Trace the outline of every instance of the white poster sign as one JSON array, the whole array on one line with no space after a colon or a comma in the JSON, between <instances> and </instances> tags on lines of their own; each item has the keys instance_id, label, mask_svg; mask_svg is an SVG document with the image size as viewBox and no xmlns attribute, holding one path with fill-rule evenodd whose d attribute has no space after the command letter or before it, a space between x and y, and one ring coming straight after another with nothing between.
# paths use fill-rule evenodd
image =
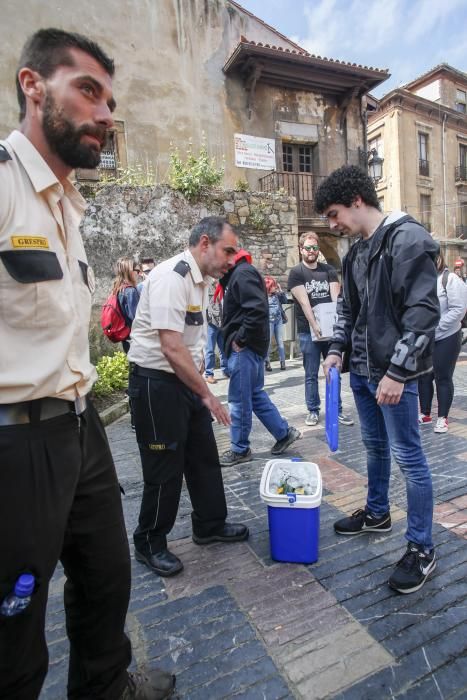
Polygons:
<instances>
[{"instance_id":1,"label":"white poster sign","mask_svg":"<svg viewBox=\"0 0 467 700\"><path fill-rule=\"evenodd\" d=\"M274 170L276 167L275 152L275 142L273 138L269 139L265 138L236 133L234 134L235 152L235 164L237 167L258 169L265 170Z\"/></svg>"}]
</instances>

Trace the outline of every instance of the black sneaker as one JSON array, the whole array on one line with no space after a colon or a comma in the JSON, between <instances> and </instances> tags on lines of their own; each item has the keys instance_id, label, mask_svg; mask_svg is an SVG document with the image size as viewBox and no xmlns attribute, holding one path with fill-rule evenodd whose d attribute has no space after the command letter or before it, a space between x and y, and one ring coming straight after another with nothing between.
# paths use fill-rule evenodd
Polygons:
<instances>
[{"instance_id":1,"label":"black sneaker","mask_svg":"<svg viewBox=\"0 0 467 700\"><path fill-rule=\"evenodd\" d=\"M251 449L248 449L243 452L237 452L232 450L228 450L220 456L220 464L222 467L233 466L245 462L251 461Z\"/></svg>"},{"instance_id":2,"label":"black sneaker","mask_svg":"<svg viewBox=\"0 0 467 700\"><path fill-rule=\"evenodd\" d=\"M436 568L435 552L434 548L428 553L425 552L422 546L409 542L405 553L396 565L395 569L388 582L391 588L401 593L406 594L414 592L420 589L424 584L428 576Z\"/></svg>"},{"instance_id":3,"label":"black sneaker","mask_svg":"<svg viewBox=\"0 0 467 700\"><path fill-rule=\"evenodd\" d=\"M271 455L279 455L283 453L292 443L301 437L301 432L294 427L289 427L287 434L282 440L277 441L271 450Z\"/></svg>"},{"instance_id":4,"label":"black sneaker","mask_svg":"<svg viewBox=\"0 0 467 700\"><path fill-rule=\"evenodd\" d=\"M159 669L155 669L146 673L139 672L135 673L128 673L128 683L119 700L165 700L173 696L176 681L174 675L165 671Z\"/></svg>"},{"instance_id":5,"label":"black sneaker","mask_svg":"<svg viewBox=\"0 0 467 700\"><path fill-rule=\"evenodd\" d=\"M379 518L371 515L366 508L357 510L350 516L340 519L334 523L334 529L337 534L348 535L355 535L365 531L388 532L392 530L391 518L389 512Z\"/></svg>"}]
</instances>

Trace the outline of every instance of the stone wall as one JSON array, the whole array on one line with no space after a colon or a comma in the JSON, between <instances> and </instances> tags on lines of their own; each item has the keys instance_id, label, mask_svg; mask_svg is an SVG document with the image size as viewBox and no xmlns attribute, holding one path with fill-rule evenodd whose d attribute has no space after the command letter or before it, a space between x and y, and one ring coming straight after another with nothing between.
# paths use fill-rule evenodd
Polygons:
<instances>
[{"instance_id":1,"label":"stone wall","mask_svg":"<svg viewBox=\"0 0 467 700\"><path fill-rule=\"evenodd\" d=\"M120 347L110 344L104 337L99 325L100 307L110 292L114 272L112 267L120 256L153 257L159 262L186 248L190 228L202 218L209 215L223 215L237 228L242 246L252 254L254 264L265 274L273 274L284 286L287 279L287 271L298 262L298 230L295 198L282 194L257 193L232 191L218 191L207 194L198 203L190 203L184 197L167 186L158 186L153 188L106 186L97 195L88 197L89 205L81 227L89 262L95 271L96 281L92 323L90 335L93 361L102 353L108 353Z\"/></svg>"}]
</instances>

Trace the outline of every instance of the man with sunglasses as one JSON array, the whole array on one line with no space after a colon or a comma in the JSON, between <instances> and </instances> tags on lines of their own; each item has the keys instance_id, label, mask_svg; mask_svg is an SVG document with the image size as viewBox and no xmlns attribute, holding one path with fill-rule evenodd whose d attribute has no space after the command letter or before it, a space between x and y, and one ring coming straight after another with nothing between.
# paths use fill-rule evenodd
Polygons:
<instances>
[{"instance_id":1,"label":"man with sunglasses","mask_svg":"<svg viewBox=\"0 0 467 700\"><path fill-rule=\"evenodd\" d=\"M318 381L318 375L321 357L325 359L329 349L329 342L322 339L321 330L313 310L317 305L337 300L340 288L337 272L332 266L318 261L320 248L318 234L313 231L307 231L300 236L299 245L302 262L290 270L288 281L288 288L291 292L295 301L299 339L305 373L305 397L308 413L305 421L306 425L315 426L319 422L320 404ZM339 423L346 425L353 425L352 418L342 413L342 405L339 393Z\"/></svg>"}]
</instances>

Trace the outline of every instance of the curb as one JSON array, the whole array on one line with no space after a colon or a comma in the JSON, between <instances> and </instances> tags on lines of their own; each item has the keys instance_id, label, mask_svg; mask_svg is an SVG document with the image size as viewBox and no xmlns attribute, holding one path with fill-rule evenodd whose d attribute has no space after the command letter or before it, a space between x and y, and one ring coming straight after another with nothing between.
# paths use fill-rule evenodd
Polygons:
<instances>
[{"instance_id":1,"label":"curb","mask_svg":"<svg viewBox=\"0 0 467 700\"><path fill-rule=\"evenodd\" d=\"M128 399L122 399L122 400L111 406L100 413L98 413L104 426L105 427L114 422L119 418L129 412L129 404Z\"/></svg>"}]
</instances>

